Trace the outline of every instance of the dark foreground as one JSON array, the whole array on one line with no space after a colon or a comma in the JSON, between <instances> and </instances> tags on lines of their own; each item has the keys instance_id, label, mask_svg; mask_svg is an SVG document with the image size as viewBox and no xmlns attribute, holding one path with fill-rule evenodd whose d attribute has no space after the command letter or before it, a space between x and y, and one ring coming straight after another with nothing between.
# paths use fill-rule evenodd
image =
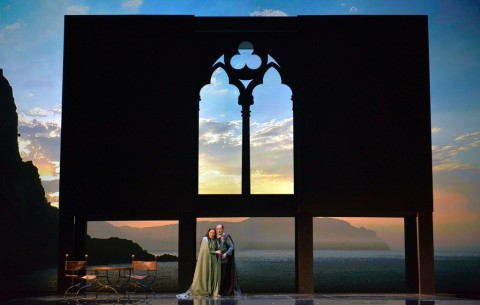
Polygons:
<instances>
[{"instance_id":1,"label":"dark foreground","mask_svg":"<svg viewBox=\"0 0 480 305\"><path fill-rule=\"evenodd\" d=\"M480 300L471 298L458 298L453 296L441 295L394 294L314 294L310 295L292 294L244 294L235 297L207 298L201 297L192 299L182 300L177 299L174 294L166 294L162 293L154 297L135 296L135 298L119 301L113 300L99 299L96 303L89 295L87 300L81 300L80 303L85 305L94 304L139 304L162 305L273 305L351 305L374 304L403 305L417 305L422 304L427 305L480 305ZM68 304L63 299L63 295L48 295L44 296L12 299L8 300L0 301L0 305L43 305ZM69 304L76 304L74 301Z\"/></svg>"}]
</instances>

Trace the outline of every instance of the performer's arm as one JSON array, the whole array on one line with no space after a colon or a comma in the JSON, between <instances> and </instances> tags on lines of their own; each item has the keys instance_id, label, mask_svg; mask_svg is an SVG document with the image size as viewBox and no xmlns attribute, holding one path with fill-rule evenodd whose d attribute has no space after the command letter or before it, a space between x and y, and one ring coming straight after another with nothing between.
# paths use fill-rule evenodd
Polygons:
<instances>
[{"instance_id":1,"label":"performer's arm","mask_svg":"<svg viewBox=\"0 0 480 305\"><path fill-rule=\"evenodd\" d=\"M225 238L225 242L228 248L227 249L224 254L227 255L231 255L234 249L234 243L230 235L227 235Z\"/></svg>"}]
</instances>

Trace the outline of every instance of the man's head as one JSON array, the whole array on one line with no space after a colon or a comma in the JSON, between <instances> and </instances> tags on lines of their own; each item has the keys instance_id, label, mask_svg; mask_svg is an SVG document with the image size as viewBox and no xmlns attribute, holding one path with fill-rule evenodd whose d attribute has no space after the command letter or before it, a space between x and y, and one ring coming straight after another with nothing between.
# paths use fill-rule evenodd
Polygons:
<instances>
[{"instance_id":1,"label":"man's head","mask_svg":"<svg viewBox=\"0 0 480 305\"><path fill-rule=\"evenodd\" d=\"M216 230L217 236L221 236L223 234L224 228L223 224L219 224L216 226Z\"/></svg>"}]
</instances>

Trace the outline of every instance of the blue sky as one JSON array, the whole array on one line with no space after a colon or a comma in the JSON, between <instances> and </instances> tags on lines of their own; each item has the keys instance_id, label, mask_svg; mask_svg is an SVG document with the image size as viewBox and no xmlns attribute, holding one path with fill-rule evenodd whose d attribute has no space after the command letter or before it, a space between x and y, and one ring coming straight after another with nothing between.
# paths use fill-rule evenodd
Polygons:
<instances>
[{"instance_id":1,"label":"blue sky","mask_svg":"<svg viewBox=\"0 0 480 305\"><path fill-rule=\"evenodd\" d=\"M12 85L19 114L20 149L24 160L32 160L38 168L51 202L58 202L58 192L61 116L63 41L63 25L64 15L133 14L180 14L202 16L275 16L318 15L400 15L429 15L430 72L432 121L432 145L435 208L434 219L436 248L480 249L480 85L480 1L441 0L381 1L377 0L267 1L233 0L229 1L143 0L114 1L98 0L0 0L0 66ZM357 220L358 225L367 224Z\"/></svg>"}]
</instances>

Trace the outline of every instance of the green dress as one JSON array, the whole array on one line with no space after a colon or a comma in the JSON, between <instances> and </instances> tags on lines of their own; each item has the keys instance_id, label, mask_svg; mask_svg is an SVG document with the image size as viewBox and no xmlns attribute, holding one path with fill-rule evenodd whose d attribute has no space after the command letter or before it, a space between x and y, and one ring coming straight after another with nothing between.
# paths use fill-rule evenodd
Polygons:
<instances>
[{"instance_id":1,"label":"green dress","mask_svg":"<svg viewBox=\"0 0 480 305\"><path fill-rule=\"evenodd\" d=\"M221 275L220 276L221 268L221 262L219 256L215 254L216 248L216 244L215 240L211 240L207 237L203 237L200 247L195 271L192 283L189 289L185 293L177 295L177 298L187 298L191 296L211 296L215 297L219 296Z\"/></svg>"}]
</instances>

